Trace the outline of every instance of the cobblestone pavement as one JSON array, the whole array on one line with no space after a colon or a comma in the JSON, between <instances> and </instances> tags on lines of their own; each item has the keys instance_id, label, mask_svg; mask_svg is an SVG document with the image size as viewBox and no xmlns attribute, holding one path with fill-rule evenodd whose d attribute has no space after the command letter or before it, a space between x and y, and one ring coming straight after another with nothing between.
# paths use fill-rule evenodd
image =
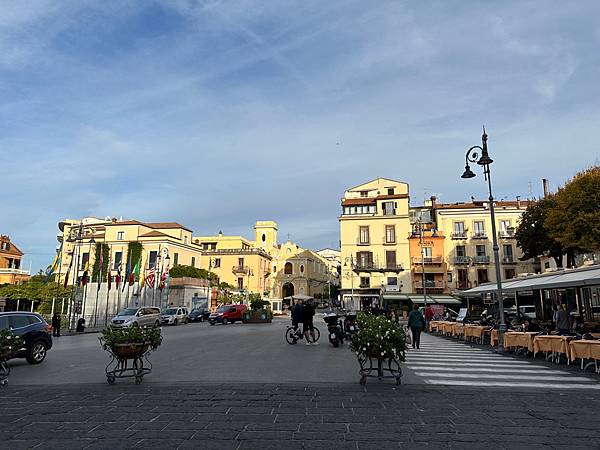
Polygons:
<instances>
[{"instance_id":1,"label":"cobblestone pavement","mask_svg":"<svg viewBox=\"0 0 600 450\"><path fill-rule=\"evenodd\" d=\"M3 449L33 448L44 449L60 448L113 449L125 448L288 449L309 449L466 448L600 448L600 396L594 391L543 389L532 390L454 387L427 385L404 385L397 387L391 383L370 380L365 388L357 384L197 384L116 384L58 385L46 387L6 386L0 393L0 437Z\"/></svg>"}]
</instances>

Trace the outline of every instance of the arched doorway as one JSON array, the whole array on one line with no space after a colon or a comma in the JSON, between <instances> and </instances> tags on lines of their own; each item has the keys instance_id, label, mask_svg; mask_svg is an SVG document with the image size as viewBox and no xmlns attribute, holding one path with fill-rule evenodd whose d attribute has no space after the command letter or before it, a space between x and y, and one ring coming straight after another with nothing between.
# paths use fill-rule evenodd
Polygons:
<instances>
[{"instance_id":1,"label":"arched doorway","mask_svg":"<svg viewBox=\"0 0 600 450\"><path fill-rule=\"evenodd\" d=\"M282 286L282 296L283 298L290 297L294 295L294 286L292 283L288 282Z\"/></svg>"}]
</instances>

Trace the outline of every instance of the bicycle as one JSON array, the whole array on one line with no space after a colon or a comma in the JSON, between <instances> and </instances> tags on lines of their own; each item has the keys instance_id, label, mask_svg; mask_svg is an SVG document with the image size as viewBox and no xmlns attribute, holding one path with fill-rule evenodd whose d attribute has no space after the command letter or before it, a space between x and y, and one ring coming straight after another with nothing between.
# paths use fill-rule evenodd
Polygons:
<instances>
[{"instance_id":1,"label":"bicycle","mask_svg":"<svg viewBox=\"0 0 600 450\"><path fill-rule=\"evenodd\" d=\"M300 327L298 325L295 329L293 326L289 326L286 330L285 336L287 343L291 345L296 344L300 340L304 338L304 335ZM313 343L318 341L320 337L320 332L318 328L314 327L314 332L315 336L314 340L308 340ZM311 338L309 333L309 339Z\"/></svg>"}]
</instances>

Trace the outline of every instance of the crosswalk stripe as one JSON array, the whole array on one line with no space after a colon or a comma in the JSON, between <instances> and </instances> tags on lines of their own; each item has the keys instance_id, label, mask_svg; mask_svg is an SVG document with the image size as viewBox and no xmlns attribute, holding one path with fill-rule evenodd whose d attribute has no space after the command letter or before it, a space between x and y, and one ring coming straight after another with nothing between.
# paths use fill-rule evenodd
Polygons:
<instances>
[{"instance_id":1,"label":"crosswalk stripe","mask_svg":"<svg viewBox=\"0 0 600 450\"><path fill-rule=\"evenodd\" d=\"M510 387L533 388L558 389L589 389L600 390L600 384L584 384L562 383L558 384L550 383L506 382L486 381L462 380L427 379L425 381L429 384L462 386L485 387Z\"/></svg>"},{"instance_id":2,"label":"crosswalk stripe","mask_svg":"<svg viewBox=\"0 0 600 450\"><path fill-rule=\"evenodd\" d=\"M538 366L531 364L527 365L519 364L503 364L502 366L498 366L498 364L488 363L479 363L459 364L461 365L438 362L414 362L408 361L407 364L413 366L426 365L430 366L451 367L465 368L488 367L496 368L499 370L506 368L518 368L521 370L527 370L528 367L543 368L542 366Z\"/></svg>"},{"instance_id":3,"label":"crosswalk stripe","mask_svg":"<svg viewBox=\"0 0 600 450\"><path fill-rule=\"evenodd\" d=\"M436 361L450 363L459 363L464 364L488 362L494 362L498 364L511 364L526 365L530 365L533 363L526 361L522 361L506 359L479 358L466 358L462 359L444 358L415 358L407 357L407 361L415 362L418 361L424 362L429 361Z\"/></svg>"},{"instance_id":4,"label":"crosswalk stripe","mask_svg":"<svg viewBox=\"0 0 600 450\"><path fill-rule=\"evenodd\" d=\"M460 378L473 379L501 379L505 380L518 379L536 381L563 381L567 378L569 381L588 382L594 382L594 380L570 375L571 374L559 374L547 376L533 375L527 375L528 372L523 372L526 374L507 374L503 373L491 374L474 374L464 373L460 374ZM428 379L435 378L456 378L456 374L432 372L415 372L416 375L424 377L428 377Z\"/></svg>"},{"instance_id":5,"label":"crosswalk stripe","mask_svg":"<svg viewBox=\"0 0 600 450\"><path fill-rule=\"evenodd\" d=\"M512 369L503 367L500 369L495 366L487 368L483 367L474 367L464 368L464 366L458 367L439 367L430 365L408 364L407 363L406 368L422 371L450 372L455 374L463 372L469 373L476 372L491 372L498 373L496 372L509 373L535 373L544 374L549 372L549 368L541 367L534 369L525 369L519 366L514 366L519 368ZM544 370L538 370L540 369L546 369Z\"/></svg>"}]
</instances>

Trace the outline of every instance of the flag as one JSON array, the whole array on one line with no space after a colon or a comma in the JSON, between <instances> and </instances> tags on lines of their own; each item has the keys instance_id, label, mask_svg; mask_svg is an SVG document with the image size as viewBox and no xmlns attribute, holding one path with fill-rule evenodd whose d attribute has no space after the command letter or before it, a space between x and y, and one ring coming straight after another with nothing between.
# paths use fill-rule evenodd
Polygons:
<instances>
[{"instance_id":1,"label":"flag","mask_svg":"<svg viewBox=\"0 0 600 450\"><path fill-rule=\"evenodd\" d=\"M109 246L109 258L107 268L107 277L108 289L110 292L112 281L111 270L112 258L112 254Z\"/></svg>"},{"instance_id":2,"label":"flag","mask_svg":"<svg viewBox=\"0 0 600 450\"><path fill-rule=\"evenodd\" d=\"M129 278L129 285L132 286L135 282L136 276L139 277L139 263L136 263L136 264L133 271L131 271Z\"/></svg>"},{"instance_id":3,"label":"flag","mask_svg":"<svg viewBox=\"0 0 600 450\"><path fill-rule=\"evenodd\" d=\"M159 285L159 289L162 291L165 287L168 277L169 272L169 268L167 267L163 273L161 277L161 280Z\"/></svg>"},{"instance_id":4,"label":"flag","mask_svg":"<svg viewBox=\"0 0 600 450\"><path fill-rule=\"evenodd\" d=\"M89 280L88 279L88 270L84 270L84 272L81 280L81 284L84 286L86 286ZM87 265L86 266L87 268Z\"/></svg>"},{"instance_id":5,"label":"flag","mask_svg":"<svg viewBox=\"0 0 600 450\"><path fill-rule=\"evenodd\" d=\"M124 292L126 284L129 280L131 271L131 255L128 255L128 258L126 266L125 275L123 279L123 285L122 289Z\"/></svg>"},{"instance_id":6,"label":"flag","mask_svg":"<svg viewBox=\"0 0 600 450\"><path fill-rule=\"evenodd\" d=\"M155 268L151 268L146 276L146 283L147 283L149 287L154 288L155 286Z\"/></svg>"},{"instance_id":7,"label":"flag","mask_svg":"<svg viewBox=\"0 0 600 450\"><path fill-rule=\"evenodd\" d=\"M65 289L67 287L70 273L74 259L75 258L71 257L70 263L67 270L65 277L63 286L64 286Z\"/></svg>"},{"instance_id":8,"label":"flag","mask_svg":"<svg viewBox=\"0 0 600 450\"><path fill-rule=\"evenodd\" d=\"M48 268L46 272L46 278L44 282L45 283L47 283L49 279L61 263L62 257L62 253L63 243L61 243L61 245L52 263Z\"/></svg>"},{"instance_id":9,"label":"flag","mask_svg":"<svg viewBox=\"0 0 600 450\"><path fill-rule=\"evenodd\" d=\"M145 281L145 270L143 270L140 277L139 282L139 287L140 289L144 287Z\"/></svg>"},{"instance_id":10,"label":"flag","mask_svg":"<svg viewBox=\"0 0 600 450\"><path fill-rule=\"evenodd\" d=\"M98 282L97 289L97 291L99 291L101 286L102 280L103 260L103 249L101 244L100 248L99 263L99 274L97 282Z\"/></svg>"},{"instance_id":11,"label":"flag","mask_svg":"<svg viewBox=\"0 0 600 450\"><path fill-rule=\"evenodd\" d=\"M121 280L122 266L122 261L120 261L117 267L117 274L115 278L117 289L119 289L120 284Z\"/></svg>"}]
</instances>

